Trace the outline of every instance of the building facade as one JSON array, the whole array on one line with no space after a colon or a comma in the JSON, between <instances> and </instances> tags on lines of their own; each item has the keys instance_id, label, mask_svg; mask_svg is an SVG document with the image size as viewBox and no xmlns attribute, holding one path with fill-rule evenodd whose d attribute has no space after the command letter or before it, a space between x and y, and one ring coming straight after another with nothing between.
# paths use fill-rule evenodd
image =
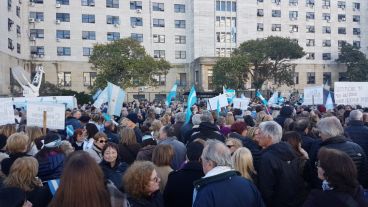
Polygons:
<instances>
[{"instance_id":1,"label":"building facade","mask_svg":"<svg viewBox=\"0 0 368 207\"><path fill-rule=\"evenodd\" d=\"M159 98L169 90L175 82L179 83L179 90L187 90L193 83L203 91L212 90L212 68L218 58L228 56L240 43L248 40L276 36L288 37L298 42L308 55L295 62L297 65L295 77L296 84L293 88L300 89L309 85L319 85L327 81L331 82L344 79L345 66L336 64L334 60L338 57L339 49L344 42L360 46L363 52L367 53L368 39L368 5L359 0L320 0L248 0L244 1L230 0L175 0L171 1L159 0L136 1L126 0L7 0L0 3L0 13L4 15L0 19L0 95L10 95L10 85L14 82L11 77L11 67L21 65L30 74L34 73L35 66L41 64L45 67L45 80L64 88L80 91L87 91L94 81L96 73L88 62L94 44L106 43L121 38L130 37L140 42L149 54L158 59L163 57L172 64L172 68L166 76L157 77L160 83L158 87L144 86L128 90L128 98ZM148 91L156 93L151 95Z\"/></svg>"}]
</instances>

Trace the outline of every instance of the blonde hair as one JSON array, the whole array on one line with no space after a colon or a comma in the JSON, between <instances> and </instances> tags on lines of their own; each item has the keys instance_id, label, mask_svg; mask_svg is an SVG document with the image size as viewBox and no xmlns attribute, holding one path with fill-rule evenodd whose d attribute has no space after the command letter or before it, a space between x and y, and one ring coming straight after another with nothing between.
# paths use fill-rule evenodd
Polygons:
<instances>
[{"instance_id":1,"label":"blonde hair","mask_svg":"<svg viewBox=\"0 0 368 207\"><path fill-rule=\"evenodd\" d=\"M228 112L226 116L225 121L226 125L231 125L235 122L235 118L234 118L233 114L234 113Z\"/></svg>"},{"instance_id":2,"label":"blonde hair","mask_svg":"<svg viewBox=\"0 0 368 207\"><path fill-rule=\"evenodd\" d=\"M242 148L237 149L232 156L232 158L233 168L241 173L242 176L252 181L253 181L251 176L252 174L256 174L256 172L253 165L253 158L251 153L249 149L244 147L240 147Z\"/></svg>"},{"instance_id":3,"label":"blonde hair","mask_svg":"<svg viewBox=\"0 0 368 207\"><path fill-rule=\"evenodd\" d=\"M108 140L108 138L106 134L102 132L98 132L94 135L93 139L96 141L100 140L98 139L101 138L106 138L104 139Z\"/></svg>"},{"instance_id":4,"label":"blonde hair","mask_svg":"<svg viewBox=\"0 0 368 207\"><path fill-rule=\"evenodd\" d=\"M3 126L0 129L0 134L2 134L6 136L7 137L11 136L12 134L16 133L16 125L14 124L7 124Z\"/></svg>"},{"instance_id":5,"label":"blonde hair","mask_svg":"<svg viewBox=\"0 0 368 207\"><path fill-rule=\"evenodd\" d=\"M34 143L36 139L40 139L43 135L41 128L40 128L36 126L27 126L25 130L27 135L28 135L29 138L28 143L28 152L32 147L32 146Z\"/></svg>"},{"instance_id":6,"label":"blonde hair","mask_svg":"<svg viewBox=\"0 0 368 207\"><path fill-rule=\"evenodd\" d=\"M10 153L26 152L29 142L29 137L25 134L23 132L19 133L15 133L8 137L6 144L6 150Z\"/></svg>"},{"instance_id":7,"label":"blonde hair","mask_svg":"<svg viewBox=\"0 0 368 207\"><path fill-rule=\"evenodd\" d=\"M164 115L160 120L162 124L162 125L167 126L165 125L171 124L171 116L170 115L166 113L165 115L164 113Z\"/></svg>"},{"instance_id":8,"label":"blonde hair","mask_svg":"<svg viewBox=\"0 0 368 207\"><path fill-rule=\"evenodd\" d=\"M31 191L37 186L42 186L42 185L41 181L37 178L36 177L38 173L38 166L39 168L38 161L33 157L23 157L15 160L10 169L10 171L8 177L4 180L4 184L8 187L16 187L21 189L25 191Z\"/></svg>"},{"instance_id":9,"label":"blonde hair","mask_svg":"<svg viewBox=\"0 0 368 207\"><path fill-rule=\"evenodd\" d=\"M162 122L158 120L154 120L151 125L150 130L153 131L159 131L163 125L162 126Z\"/></svg>"},{"instance_id":10,"label":"blonde hair","mask_svg":"<svg viewBox=\"0 0 368 207\"><path fill-rule=\"evenodd\" d=\"M225 144L229 142L233 142L232 143L236 149L241 148L243 146L240 140L236 138L230 138L232 137L228 138L225 140Z\"/></svg>"},{"instance_id":11,"label":"blonde hair","mask_svg":"<svg viewBox=\"0 0 368 207\"><path fill-rule=\"evenodd\" d=\"M124 127L120 129L120 138L121 136L120 142L123 144L130 145L137 144L136 137L134 130L135 129L132 129L128 127Z\"/></svg>"}]
</instances>

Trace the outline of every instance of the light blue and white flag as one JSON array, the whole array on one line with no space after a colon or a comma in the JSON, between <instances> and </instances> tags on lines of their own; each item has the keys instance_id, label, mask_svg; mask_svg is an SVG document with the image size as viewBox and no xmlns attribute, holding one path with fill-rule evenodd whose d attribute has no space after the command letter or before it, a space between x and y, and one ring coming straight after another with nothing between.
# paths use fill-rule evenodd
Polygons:
<instances>
[{"instance_id":1,"label":"light blue and white flag","mask_svg":"<svg viewBox=\"0 0 368 207\"><path fill-rule=\"evenodd\" d=\"M226 89L223 85L223 94L225 94L227 98L229 104L230 104L234 101L233 100L236 96L236 91L233 89Z\"/></svg>"},{"instance_id":2,"label":"light blue and white flag","mask_svg":"<svg viewBox=\"0 0 368 207\"><path fill-rule=\"evenodd\" d=\"M276 105L278 105L278 93L276 90L270 98L269 97L268 104L269 106Z\"/></svg>"},{"instance_id":3,"label":"light blue and white flag","mask_svg":"<svg viewBox=\"0 0 368 207\"><path fill-rule=\"evenodd\" d=\"M53 196L54 196L60 184L60 179L54 179L56 180L51 180L47 181L49 188L50 191Z\"/></svg>"},{"instance_id":4,"label":"light blue and white flag","mask_svg":"<svg viewBox=\"0 0 368 207\"><path fill-rule=\"evenodd\" d=\"M241 95L241 99L246 99L245 95L242 93Z\"/></svg>"},{"instance_id":5,"label":"light blue and white flag","mask_svg":"<svg viewBox=\"0 0 368 207\"><path fill-rule=\"evenodd\" d=\"M93 96L92 95L93 100L96 100L102 92L101 88L100 90L99 88Z\"/></svg>"},{"instance_id":6,"label":"light blue and white flag","mask_svg":"<svg viewBox=\"0 0 368 207\"><path fill-rule=\"evenodd\" d=\"M191 107L197 102L196 92L194 86L192 86L191 90L188 97L187 107L186 112L186 119L185 123L189 123L191 115L192 115Z\"/></svg>"},{"instance_id":7,"label":"light blue and white flag","mask_svg":"<svg viewBox=\"0 0 368 207\"><path fill-rule=\"evenodd\" d=\"M168 108L170 106L172 99L176 97L177 86L176 82L174 85L167 96L167 98L165 102L165 104Z\"/></svg>"},{"instance_id":8,"label":"light blue and white flag","mask_svg":"<svg viewBox=\"0 0 368 207\"><path fill-rule=\"evenodd\" d=\"M262 101L263 105L267 106L268 104L267 100L263 97L261 93L257 90L256 94L256 98L257 97Z\"/></svg>"},{"instance_id":9,"label":"light blue and white flag","mask_svg":"<svg viewBox=\"0 0 368 207\"><path fill-rule=\"evenodd\" d=\"M99 95L95 101L93 105L97 108L100 108L102 104L106 103L107 101L108 103L108 88L106 87Z\"/></svg>"},{"instance_id":10,"label":"light blue and white flag","mask_svg":"<svg viewBox=\"0 0 368 207\"><path fill-rule=\"evenodd\" d=\"M120 87L109 82L107 87L108 89L108 114L111 115L120 116L122 107L124 100L125 96L125 92Z\"/></svg>"},{"instance_id":11,"label":"light blue and white flag","mask_svg":"<svg viewBox=\"0 0 368 207\"><path fill-rule=\"evenodd\" d=\"M330 94L328 94L325 106L327 110L333 110L334 108L334 104L332 99L331 92L328 93Z\"/></svg>"},{"instance_id":12,"label":"light blue and white flag","mask_svg":"<svg viewBox=\"0 0 368 207\"><path fill-rule=\"evenodd\" d=\"M219 117L221 109L219 101L219 99L217 99L217 104L216 111L217 117Z\"/></svg>"}]
</instances>

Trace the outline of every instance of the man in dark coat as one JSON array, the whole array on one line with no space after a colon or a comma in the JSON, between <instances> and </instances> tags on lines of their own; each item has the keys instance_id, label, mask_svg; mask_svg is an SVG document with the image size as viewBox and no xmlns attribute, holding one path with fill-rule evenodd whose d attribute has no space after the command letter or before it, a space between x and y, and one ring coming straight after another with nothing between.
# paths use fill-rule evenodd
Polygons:
<instances>
[{"instance_id":1,"label":"man in dark coat","mask_svg":"<svg viewBox=\"0 0 368 207\"><path fill-rule=\"evenodd\" d=\"M180 112L175 115L175 123L173 125L175 138L176 136L178 140L184 143L184 139L182 135L181 128L183 127L185 120L185 113L181 112Z\"/></svg>"},{"instance_id":2,"label":"man in dark coat","mask_svg":"<svg viewBox=\"0 0 368 207\"><path fill-rule=\"evenodd\" d=\"M203 111L203 112L201 116L201 122L198 128L198 131L197 131L192 134L190 139L188 143L198 138L206 140L209 139L215 139L220 141L223 142L225 141L225 137L219 132L219 128L215 123L214 125L214 120L211 113L208 111Z\"/></svg>"},{"instance_id":3,"label":"man in dark coat","mask_svg":"<svg viewBox=\"0 0 368 207\"><path fill-rule=\"evenodd\" d=\"M284 142L280 142L282 137L282 129L280 125L274 121L267 121L261 123L259 126L259 133L255 138L258 142L260 146L264 149L261 156L258 172L259 185L259 189L265 202L268 207L299 207L303 203L305 196L305 188L302 173L303 170L300 167L301 161L293 151L290 145Z\"/></svg>"},{"instance_id":4,"label":"man in dark coat","mask_svg":"<svg viewBox=\"0 0 368 207\"><path fill-rule=\"evenodd\" d=\"M187 145L187 163L183 167L183 168L177 171L174 171L169 174L167 183L164 192L165 207L183 207L192 206L193 192L193 182L199 179L204 176L203 170L200 161L200 157L204 147L201 143L197 142L193 142Z\"/></svg>"},{"instance_id":5,"label":"man in dark coat","mask_svg":"<svg viewBox=\"0 0 368 207\"><path fill-rule=\"evenodd\" d=\"M231 159L230 150L221 142L217 140L208 140L201 157L203 170L205 174L204 177L194 182L195 189L193 195L193 207L215 207L219 206L244 207L244 206L251 207L265 207L261 196L255 185L251 181L240 176L239 172L235 171L231 168Z\"/></svg>"},{"instance_id":6,"label":"man in dark coat","mask_svg":"<svg viewBox=\"0 0 368 207\"><path fill-rule=\"evenodd\" d=\"M301 147L309 154L312 146L314 142L317 142L312 137L308 136L308 130L310 123L310 121L306 118L300 118L294 122L293 130L299 133L301 137L302 141L302 143Z\"/></svg>"},{"instance_id":7,"label":"man in dark coat","mask_svg":"<svg viewBox=\"0 0 368 207\"><path fill-rule=\"evenodd\" d=\"M294 108L291 106L286 105L284 106L280 109L280 113L274 120L282 127L284 127L284 123L287 118L291 118L294 112Z\"/></svg>"},{"instance_id":8,"label":"man in dark coat","mask_svg":"<svg viewBox=\"0 0 368 207\"><path fill-rule=\"evenodd\" d=\"M366 155L368 154L368 127L364 125L363 120L363 113L358 110L354 110L350 112L349 118L348 127L346 127L345 132L352 141L356 143L362 147Z\"/></svg>"}]
</instances>

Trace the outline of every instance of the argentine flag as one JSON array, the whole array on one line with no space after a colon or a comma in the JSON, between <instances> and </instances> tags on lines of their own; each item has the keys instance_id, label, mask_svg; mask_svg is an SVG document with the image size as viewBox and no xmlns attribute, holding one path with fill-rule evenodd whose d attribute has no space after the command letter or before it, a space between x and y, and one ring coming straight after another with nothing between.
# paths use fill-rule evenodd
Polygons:
<instances>
[{"instance_id":1,"label":"argentine flag","mask_svg":"<svg viewBox=\"0 0 368 207\"><path fill-rule=\"evenodd\" d=\"M328 94L325 106L327 110L333 110L334 108L334 104L332 99L331 92L328 93L330 94Z\"/></svg>"},{"instance_id":2,"label":"argentine flag","mask_svg":"<svg viewBox=\"0 0 368 207\"><path fill-rule=\"evenodd\" d=\"M108 114L111 115L120 116L122 107L124 101L125 95L125 93L120 87L109 82L107 87L108 89Z\"/></svg>"},{"instance_id":3,"label":"argentine flag","mask_svg":"<svg viewBox=\"0 0 368 207\"><path fill-rule=\"evenodd\" d=\"M262 101L263 105L266 105L267 107L268 103L266 99L265 99L259 91L256 92L256 97L257 97Z\"/></svg>"},{"instance_id":4,"label":"argentine flag","mask_svg":"<svg viewBox=\"0 0 368 207\"><path fill-rule=\"evenodd\" d=\"M107 102L108 100L108 88L106 87L99 95L95 101L93 105L97 108L100 108L102 104Z\"/></svg>"},{"instance_id":5,"label":"argentine flag","mask_svg":"<svg viewBox=\"0 0 368 207\"><path fill-rule=\"evenodd\" d=\"M223 85L223 95L224 93L227 97L228 102L230 105L233 101L233 100L236 96L236 91L233 89L226 89Z\"/></svg>"},{"instance_id":6,"label":"argentine flag","mask_svg":"<svg viewBox=\"0 0 368 207\"><path fill-rule=\"evenodd\" d=\"M92 96L93 100L96 100L98 98L102 91L101 89L98 89L94 95Z\"/></svg>"},{"instance_id":7,"label":"argentine flag","mask_svg":"<svg viewBox=\"0 0 368 207\"><path fill-rule=\"evenodd\" d=\"M171 103L172 99L176 97L177 85L176 83L175 83L168 95L167 98L167 100L165 102L166 106L169 107Z\"/></svg>"},{"instance_id":8,"label":"argentine flag","mask_svg":"<svg viewBox=\"0 0 368 207\"><path fill-rule=\"evenodd\" d=\"M279 92L275 91L268 101L268 105L270 106L274 105L278 105L278 93Z\"/></svg>"},{"instance_id":9,"label":"argentine flag","mask_svg":"<svg viewBox=\"0 0 368 207\"><path fill-rule=\"evenodd\" d=\"M186 112L186 119L185 123L188 123L190 120L190 118L192 114L191 108L197 101L196 92L194 86L192 86L191 90L188 97L187 107Z\"/></svg>"}]
</instances>

